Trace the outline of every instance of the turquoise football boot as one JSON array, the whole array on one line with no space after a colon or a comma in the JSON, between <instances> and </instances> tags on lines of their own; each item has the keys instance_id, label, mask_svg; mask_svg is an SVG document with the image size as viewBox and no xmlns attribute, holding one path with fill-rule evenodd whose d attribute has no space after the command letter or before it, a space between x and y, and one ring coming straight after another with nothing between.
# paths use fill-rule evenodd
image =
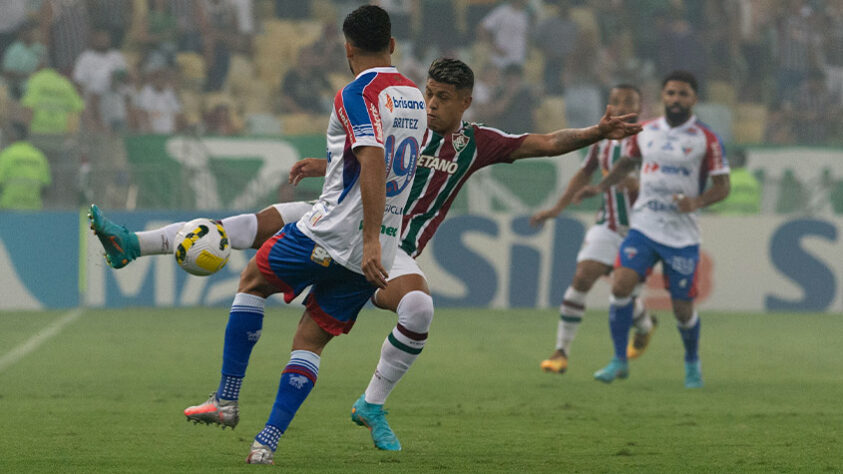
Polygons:
<instances>
[{"instance_id":1,"label":"turquoise football boot","mask_svg":"<svg viewBox=\"0 0 843 474\"><path fill-rule=\"evenodd\" d=\"M372 404L365 402L365 393L352 405L351 417L352 421L359 425L368 427L375 445L378 449L390 451L401 451L401 445L385 418L387 412L383 410L383 405Z\"/></svg>"},{"instance_id":2,"label":"turquoise football boot","mask_svg":"<svg viewBox=\"0 0 843 474\"><path fill-rule=\"evenodd\" d=\"M701 388L703 384L700 361L695 361L693 362L685 362L685 369L686 373L685 378L685 388Z\"/></svg>"},{"instance_id":3,"label":"turquoise football boot","mask_svg":"<svg viewBox=\"0 0 843 474\"><path fill-rule=\"evenodd\" d=\"M135 259L140 255L140 251L138 239L135 233L130 231L125 227L114 223L105 217L97 206L92 203L88 216L90 222L90 226L101 243L105 251L105 257L108 265L116 269L122 268Z\"/></svg>"},{"instance_id":4,"label":"turquoise football boot","mask_svg":"<svg viewBox=\"0 0 843 474\"><path fill-rule=\"evenodd\" d=\"M615 356L606 367L594 373L594 377L595 379L608 384L612 382L615 378L622 379L626 379L629 375L628 361L622 361Z\"/></svg>"}]
</instances>

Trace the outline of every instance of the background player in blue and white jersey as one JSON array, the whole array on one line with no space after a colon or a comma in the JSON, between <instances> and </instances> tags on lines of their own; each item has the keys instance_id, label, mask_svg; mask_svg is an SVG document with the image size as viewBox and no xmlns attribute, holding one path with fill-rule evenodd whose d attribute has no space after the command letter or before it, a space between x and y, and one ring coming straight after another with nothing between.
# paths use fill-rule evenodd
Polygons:
<instances>
[{"instance_id":1,"label":"background player in blue and white jersey","mask_svg":"<svg viewBox=\"0 0 843 474\"><path fill-rule=\"evenodd\" d=\"M549 358L544 360L540 365L543 371L562 374L567 370L570 348L585 313L587 294L599 278L611 272L621 243L628 232L631 207L637 195L638 182L636 176L629 176L617 185L610 187L603 195L603 201L597 216L597 222L588 231L578 254L576 270L573 280L565 292L560 308L560 317L557 327L556 348ZM539 211L531 217L530 223L535 226L542 225L547 220L557 216L570 205L576 193L589 184L593 173L599 169L604 177L621 157L622 140L606 139L592 145L580 169L571 179L563 194L552 208ZM628 357L635 358L645 350L653 330L653 320L644 307L640 299L636 297L634 314L635 336L628 349ZM618 115L639 114L641 110L641 93L635 86L620 83L611 89L608 102Z\"/></svg>"},{"instance_id":2,"label":"background player in blue and white jersey","mask_svg":"<svg viewBox=\"0 0 843 474\"><path fill-rule=\"evenodd\" d=\"M700 233L697 221L697 210L727 198L730 189L729 168L721 141L709 128L697 120L691 111L697 99L697 82L693 74L683 71L674 71L664 79L661 94L665 110L663 117L644 123L642 132L627 140L625 155L598 185L584 188L575 197L575 201L601 194L628 175L636 166L640 164L640 189L631 215L631 229L620 247L618 267L614 270L610 311L610 328L615 354L609 365L593 374L596 379L607 383L628 376L627 349L628 335L633 319L633 291L654 264L661 261L679 331L685 348L685 387L699 388L703 384L698 350L700 331L700 320L693 304L697 289L696 281L699 258ZM713 185L704 190L709 177Z\"/></svg>"},{"instance_id":3,"label":"background player in blue and white jersey","mask_svg":"<svg viewBox=\"0 0 843 474\"><path fill-rule=\"evenodd\" d=\"M297 222L290 223L263 244L242 274L226 330L221 378L217 392L206 403L184 410L188 416L208 412L224 421L226 405L234 407L228 415L239 418L236 403L251 351L261 332L265 299L274 293L283 292L288 303L308 286L313 285L305 301L306 308L293 339L291 358L282 373L276 399L264 429L255 438L246 463L271 464L279 439L316 382L322 349L334 336L349 332L360 310L378 288L384 288L399 242L403 207L406 203L427 124L423 97L417 86L390 65L390 56L394 49L389 17L385 11L375 6L362 6L348 15L343 26L349 65L356 78L336 95L327 133L328 163L323 191L315 206ZM415 123L417 127L399 127L394 124Z\"/></svg>"}]
</instances>

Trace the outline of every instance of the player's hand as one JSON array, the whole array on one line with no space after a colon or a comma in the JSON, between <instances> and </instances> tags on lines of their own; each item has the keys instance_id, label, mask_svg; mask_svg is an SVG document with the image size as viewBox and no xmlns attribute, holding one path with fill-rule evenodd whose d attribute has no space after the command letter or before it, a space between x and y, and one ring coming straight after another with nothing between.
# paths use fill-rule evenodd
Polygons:
<instances>
[{"instance_id":1,"label":"player's hand","mask_svg":"<svg viewBox=\"0 0 843 474\"><path fill-rule=\"evenodd\" d=\"M529 221L530 225L534 227L542 227L546 220L554 218L558 213L551 210L543 210L536 213L532 216Z\"/></svg>"},{"instance_id":2,"label":"player's hand","mask_svg":"<svg viewBox=\"0 0 843 474\"><path fill-rule=\"evenodd\" d=\"M602 192L598 186L585 186L577 192L573 198L573 203L578 204L582 202L582 200L596 196L602 193Z\"/></svg>"},{"instance_id":3,"label":"player's hand","mask_svg":"<svg viewBox=\"0 0 843 474\"><path fill-rule=\"evenodd\" d=\"M366 279L372 284L381 289L386 289L388 274L381 264L381 246L379 240L374 240L370 242L364 242L363 251L363 256L361 268Z\"/></svg>"},{"instance_id":4,"label":"player's hand","mask_svg":"<svg viewBox=\"0 0 843 474\"><path fill-rule=\"evenodd\" d=\"M304 158L294 164L289 173L289 182L295 186L304 178L309 177L321 177L325 176L327 165L327 160L315 158Z\"/></svg>"},{"instance_id":5,"label":"player's hand","mask_svg":"<svg viewBox=\"0 0 843 474\"><path fill-rule=\"evenodd\" d=\"M673 194L673 200L677 207L680 213L688 213L693 212L700 207L698 202L696 198L692 198L688 197L683 194Z\"/></svg>"},{"instance_id":6,"label":"player's hand","mask_svg":"<svg viewBox=\"0 0 843 474\"><path fill-rule=\"evenodd\" d=\"M604 138L613 139L621 139L638 133L642 130L642 126L637 123L630 123L631 120L637 117L637 114L628 114L620 116L612 115L613 110L611 106L607 106L605 114L600 120L598 124L599 129Z\"/></svg>"}]
</instances>

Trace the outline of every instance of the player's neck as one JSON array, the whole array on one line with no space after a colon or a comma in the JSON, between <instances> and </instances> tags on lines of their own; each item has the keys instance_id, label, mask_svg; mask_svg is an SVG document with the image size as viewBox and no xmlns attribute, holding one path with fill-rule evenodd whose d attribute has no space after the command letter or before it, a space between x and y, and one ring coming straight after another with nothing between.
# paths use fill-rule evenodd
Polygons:
<instances>
[{"instance_id":1,"label":"player's neck","mask_svg":"<svg viewBox=\"0 0 843 474\"><path fill-rule=\"evenodd\" d=\"M369 69L380 67L391 67L391 58L389 54L386 54L370 55L360 56L355 59L353 66L353 71L356 76Z\"/></svg>"},{"instance_id":2,"label":"player's neck","mask_svg":"<svg viewBox=\"0 0 843 474\"><path fill-rule=\"evenodd\" d=\"M672 128L676 128L681 126L687 123L694 116L691 114L680 118L672 118L665 114L665 119L668 125Z\"/></svg>"}]
</instances>

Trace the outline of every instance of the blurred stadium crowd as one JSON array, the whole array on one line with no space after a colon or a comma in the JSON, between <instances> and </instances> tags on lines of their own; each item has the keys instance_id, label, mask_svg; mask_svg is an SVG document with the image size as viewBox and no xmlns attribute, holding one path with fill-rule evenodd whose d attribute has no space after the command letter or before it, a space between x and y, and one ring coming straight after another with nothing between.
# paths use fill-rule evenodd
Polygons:
<instances>
[{"instance_id":1,"label":"blurred stadium crowd","mask_svg":"<svg viewBox=\"0 0 843 474\"><path fill-rule=\"evenodd\" d=\"M346 13L365 1L351 0L6 0L0 3L0 123L3 148L23 139L43 153L52 176L45 198L46 207L72 207L87 200L85 182L98 171L108 176L106 189L119 202L131 178L122 139L130 134L251 135L322 135L335 91L350 79L339 25ZM390 12L398 46L394 61L404 73L423 85L428 63L439 55L459 56L475 69L477 80L469 118L513 132L542 131L591 125L600 118L609 86L620 82L639 85L645 99L644 119L659 115L660 77L670 70L685 69L696 73L701 85L697 114L717 131L728 145L842 145L843 133L843 0L382 0L377 2ZM0 153L0 187L5 174Z\"/></svg>"}]
</instances>

